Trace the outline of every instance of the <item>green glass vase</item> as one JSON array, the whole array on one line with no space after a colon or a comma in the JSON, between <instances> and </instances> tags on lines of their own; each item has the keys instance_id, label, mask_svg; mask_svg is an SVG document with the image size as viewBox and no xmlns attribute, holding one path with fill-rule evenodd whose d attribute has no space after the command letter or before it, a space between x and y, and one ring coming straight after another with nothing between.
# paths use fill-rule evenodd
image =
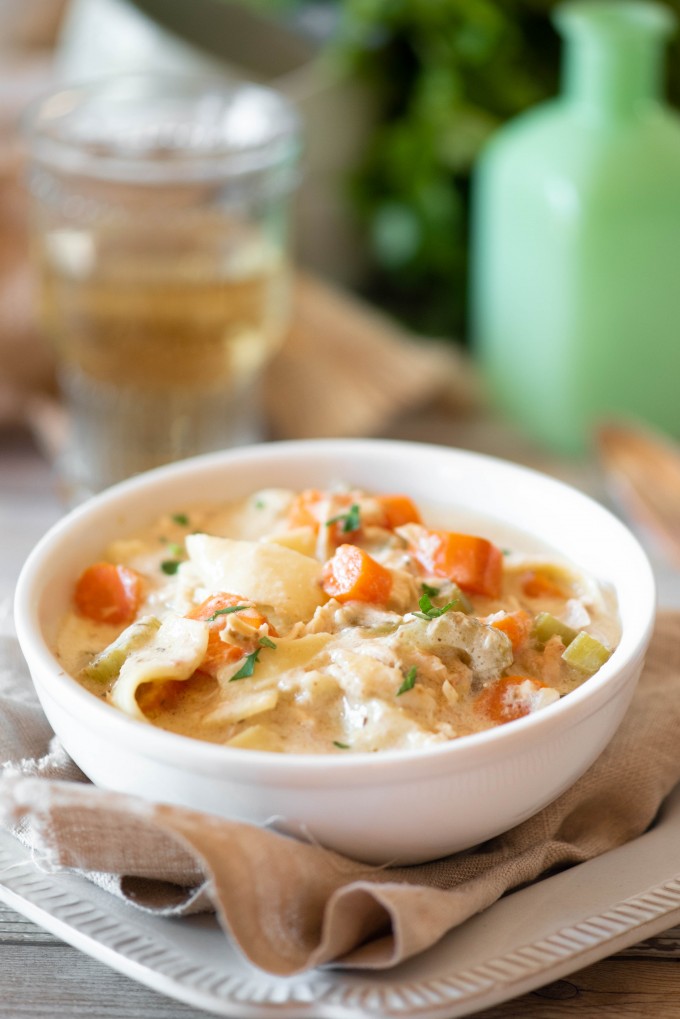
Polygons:
<instances>
[{"instance_id":1,"label":"green glass vase","mask_svg":"<svg viewBox=\"0 0 680 1019\"><path fill-rule=\"evenodd\" d=\"M680 117L663 101L663 50L675 22L669 9L651 2L583 0L558 7L554 21L565 42L563 94L504 125L483 149L473 177L470 327L473 348L495 404L544 445L568 454L583 454L599 421L622 415L639 419L680 437Z\"/></svg>"}]
</instances>

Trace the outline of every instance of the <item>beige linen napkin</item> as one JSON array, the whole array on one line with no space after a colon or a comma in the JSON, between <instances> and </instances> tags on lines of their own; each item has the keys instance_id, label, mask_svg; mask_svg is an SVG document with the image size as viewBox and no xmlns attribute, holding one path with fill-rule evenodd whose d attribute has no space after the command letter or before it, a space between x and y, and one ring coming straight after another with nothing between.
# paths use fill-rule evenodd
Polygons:
<instances>
[{"instance_id":1,"label":"beige linen napkin","mask_svg":"<svg viewBox=\"0 0 680 1019\"><path fill-rule=\"evenodd\" d=\"M427 948L449 930L512 889L605 852L641 834L652 823L666 795L680 779L677 733L680 729L680 614L660 615L645 668L631 708L612 743L582 779L544 811L505 834L467 852L421 866L375 869L271 831L166 805L150 805L132 797L109 793L89 785L53 741L20 667L15 644L6 639L0 669L0 755L8 760L0 787L0 821L33 847L34 857L42 867L78 869L141 907L174 914L212 904L224 929L252 962L271 973L287 975L323 964L371 968L389 967Z\"/></svg>"},{"instance_id":2,"label":"beige linen napkin","mask_svg":"<svg viewBox=\"0 0 680 1019\"><path fill-rule=\"evenodd\" d=\"M459 344L415 336L382 312L353 295L310 272L296 272L292 323L286 342L267 370L264 386L264 403L272 437L282 439L376 435L406 414L441 404L453 419L466 418L482 407L483 395L471 359Z\"/></svg>"}]
</instances>

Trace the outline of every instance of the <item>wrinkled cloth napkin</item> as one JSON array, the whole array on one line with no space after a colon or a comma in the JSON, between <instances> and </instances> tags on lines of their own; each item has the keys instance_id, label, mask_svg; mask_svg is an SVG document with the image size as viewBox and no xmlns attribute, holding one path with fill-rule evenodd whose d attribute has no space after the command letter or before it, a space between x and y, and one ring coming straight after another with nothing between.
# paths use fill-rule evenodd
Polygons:
<instances>
[{"instance_id":1,"label":"wrinkled cloth napkin","mask_svg":"<svg viewBox=\"0 0 680 1019\"><path fill-rule=\"evenodd\" d=\"M424 865L377 869L268 830L167 805L151 805L133 797L103 791L89 784L55 741L35 699L14 638L0 638L0 758L6 761L0 786L0 821L32 848L36 864L47 869L73 868L139 907L169 915L213 907L223 928L252 963L274 974L289 975L323 964L370 968L389 967L429 947L445 933L510 890L596 856L640 835L653 821L663 800L680 778L677 734L680 729L680 614L660 614L644 671L631 707L617 735L592 768L565 794L530 820L475 849Z\"/></svg>"}]
</instances>

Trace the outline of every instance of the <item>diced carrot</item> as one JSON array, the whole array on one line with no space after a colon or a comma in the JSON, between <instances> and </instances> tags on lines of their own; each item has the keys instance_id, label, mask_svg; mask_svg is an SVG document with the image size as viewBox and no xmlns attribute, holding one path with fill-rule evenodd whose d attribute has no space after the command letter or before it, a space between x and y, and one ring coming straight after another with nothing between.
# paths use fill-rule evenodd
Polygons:
<instances>
[{"instance_id":1,"label":"diced carrot","mask_svg":"<svg viewBox=\"0 0 680 1019\"><path fill-rule=\"evenodd\" d=\"M486 687L476 699L474 707L496 724L502 724L527 715L530 710L525 698L513 696L513 690L522 684L529 682L536 692L547 685L534 678L520 675L510 675L502 678Z\"/></svg>"},{"instance_id":2,"label":"diced carrot","mask_svg":"<svg viewBox=\"0 0 680 1019\"><path fill-rule=\"evenodd\" d=\"M503 558L501 550L485 538L472 535L440 530L422 529L411 551L428 572L451 579L466 592L496 598L501 594L503 577Z\"/></svg>"},{"instance_id":3,"label":"diced carrot","mask_svg":"<svg viewBox=\"0 0 680 1019\"><path fill-rule=\"evenodd\" d=\"M354 515L351 511L355 498L353 493L333 493L332 496L327 492L311 489L307 489L298 494L288 510L287 521L289 528L311 527L317 534L321 527L327 528L329 537L334 544L338 545L345 541L349 533L358 531L361 526L360 515L356 515L357 526L350 526ZM332 515L330 520L326 519L330 500Z\"/></svg>"},{"instance_id":4,"label":"diced carrot","mask_svg":"<svg viewBox=\"0 0 680 1019\"><path fill-rule=\"evenodd\" d=\"M377 496L377 501L384 513L387 527L391 529L409 523L421 523L420 513L410 497L400 494Z\"/></svg>"},{"instance_id":5,"label":"diced carrot","mask_svg":"<svg viewBox=\"0 0 680 1019\"><path fill-rule=\"evenodd\" d=\"M492 621L490 625L506 634L509 638L512 644L515 654L524 645L531 632L533 624L533 619L531 615L524 610L520 609L499 619Z\"/></svg>"},{"instance_id":6,"label":"diced carrot","mask_svg":"<svg viewBox=\"0 0 680 1019\"><path fill-rule=\"evenodd\" d=\"M188 618L210 621L211 628L221 630L227 623L229 615L222 610L242 605L243 609L239 611L240 618L255 628L269 622L253 604L250 599L232 593L219 592L209 597L187 614Z\"/></svg>"},{"instance_id":7,"label":"diced carrot","mask_svg":"<svg viewBox=\"0 0 680 1019\"><path fill-rule=\"evenodd\" d=\"M383 604L387 602L392 588L392 577L389 571L356 545L342 544L336 551L333 557L325 563L322 574L322 585L325 592L339 601L344 602L355 600L372 603Z\"/></svg>"},{"instance_id":8,"label":"diced carrot","mask_svg":"<svg viewBox=\"0 0 680 1019\"><path fill-rule=\"evenodd\" d=\"M240 645L230 643L220 640L220 631L210 628L208 642L205 655L199 667L200 671L204 672L210 675L215 675L220 667L241 658L246 652Z\"/></svg>"},{"instance_id":9,"label":"diced carrot","mask_svg":"<svg viewBox=\"0 0 680 1019\"><path fill-rule=\"evenodd\" d=\"M223 641L220 634L227 624L229 616L222 610L242 605L246 606L238 613L241 619L255 629L267 623L269 635L276 636L275 630L249 600L234 594L222 592L211 596L187 614L188 618L203 620L209 623L208 643L206 653L201 663L200 670L211 675L215 675L220 666L235 661L247 652L243 644Z\"/></svg>"},{"instance_id":10,"label":"diced carrot","mask_svg":"<svg viewBox=\"0 0 680 1019\"><path fill-rule=\"evenodd\" d=\"M568 593L558 583L545 573L540 571L532 570L523 574L521 578L521 584L523 592L527 597L534 598L539 598L544 597L565 599L568 598Z\"/></svg>"},{"instance_id":11,"label":"diced carrot","mask_svg":"<svg viewBox=\"0 0 680 1019\"><path fill-rule=\"evenodd\" d=\"M287 522L290 529L308 526L318 530L320 523L320 517L316 511L324 496L322 491L314 489L307 489L297 494L290 506L287 515Z\"/></svg>"},{"instance_id":12,"label":"diced carrot","mask_svg":"<svg viewBox=\"0 0 680 1019\"><path fill-rule=\"evenodd\" d=\"M74 604L78 613L97 622L115 624L129 624L134 620L141 602L142 584L140 575L134 570L128 567L107 562L99 562L90 566L82 573L77 582L74 593Z\"/></svg>"}]
</instances>

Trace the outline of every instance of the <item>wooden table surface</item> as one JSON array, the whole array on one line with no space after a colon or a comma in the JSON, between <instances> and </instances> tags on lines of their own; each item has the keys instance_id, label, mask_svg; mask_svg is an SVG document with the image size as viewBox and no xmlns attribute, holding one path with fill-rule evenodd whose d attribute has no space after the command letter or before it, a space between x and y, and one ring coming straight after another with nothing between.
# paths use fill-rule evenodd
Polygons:
<instances>
[{"instance_id":1,"label":"wooden table surface","mask_svg":"<svg viewBox=\"0 0 680 1019\"><path fill-rule=\"evenodd\" d=\"M136 1017L172 1019L196 1019L209 1014L165 997L77 951L0 903L0 1019L89 1017L93 1019L129 1019ZM677 1019L680 1014L680 928L598 963L522 997L476 1014L482 1019L570 1019L577 1016L581 1019ZM63 511L57 499L52 474L27 434L20 432L0 431L0 619L10 611L12 591L21 565L31 546ZM489 432L488 427L419 418L402 422L389 433L394 436L428 439L481 449L547 468L549 464L536 462L505 433ZM680 606L680 581L657 561L661 604ZM582 464L560 465L557 474L577 482L586 478Z\"/></svg>"}]
</instances>

